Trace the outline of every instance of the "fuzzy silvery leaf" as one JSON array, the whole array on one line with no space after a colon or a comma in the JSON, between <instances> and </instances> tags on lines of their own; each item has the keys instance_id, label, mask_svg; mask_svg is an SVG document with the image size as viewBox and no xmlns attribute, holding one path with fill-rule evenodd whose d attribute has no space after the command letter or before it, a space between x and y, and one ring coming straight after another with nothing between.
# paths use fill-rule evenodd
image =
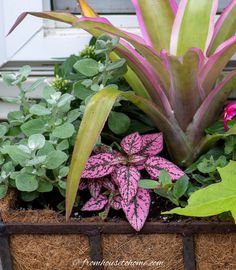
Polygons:
<instances>
[{"instance_id":1,"label":"fuzzy silvery leaf","mask_svg":"<svg viewBox=\"0 0 236 270\"><path fill-rule=\"evenodd\" d=\"M101 153L103 154L98 154L89 158L89 160L88 160L84 171L82 177L85 178L99 178L108 175L113 171L114 167L113 165L112 167L112 161L114 160L114 156L112 154L106 153Z\"/></svg>"},{"instance_id":2,"label":"fuzzy silvery leaf","mask_svg":"<svg viewBox=\"0 0 236 270\"><path fill-rule=\"evenodd\" d=\"M108 126L110 130L116 134L122 134L126 132L129 129L131 121L129 117L126 114L118 112L111 112L108 119Z\"/></svg>"},{"instance_id":3,"label":"fuzzy silvery leaf","mask_svg":"<svg viewBox=\"0 0 236 270\"><path fill-rule=\"evenodd\" d=\"M51 95L52 95L57 91L51 86L48 85L44 87L43 92L43 98L46 100L51 99Z\"/></svg>"},{"instance_id":4,"label":"fuzzy silvery leaf","mask_svg":"<svg viewBox=\"0 0 236 270\"><path fill-rule=\"evenodd\" d=\"M11 86L12 84L16 79L16 75L12 73L2 73L1 76L3 80L3 81L6 85Z\"/></svg>"},{"instance_id":5,"label":"fuzzy silvery leaf","mask_svg":"<svg viewBox=\"0 0 236 270\"><path fill-rule=\"evenodd\" d=\"M37 155L39 156L48 155L49 153L54 151L55 149L52 143L47 141L46 140L44 147L38 150Z\"/></svg>"},{"instance_id":6,"label":"fuzzy silvery leaf","mask_svg":"<svg viewBox=\"0 0 236 270\"><path fill-rule=\"evenodd\" d=\"M31 154L32 151L31 150L28 146L24 144L24 141L20 141L21 144L17 146L19 149L28 154Z\"/></svg>"},{"instance_id":7,"label":"fuzzy silvery leaf","mask_svg":"<svg viewBox=\"0 0 236 270\"><path fill-rule=\"evenodd\" d=\"M38 191L34 191L32 192L22 192L20 193L20 197L23 201L28 202L30 202L34 200L39 197L40 193Z\"/></svg>"},{"instance_id":8,"label":"fuzzy silvery leaf","mask_svg":"<svg viewBox=\"0 0 236 270\"><path fill-rule=\"evenodd\" d=\"M51 113L51 111L44 106L39 104L35 104L31 106L29 112L33 115L42 116L46 115L50 115Z\"/></svg>"},{"instance_id":9,"label":"fuzzy silvery leaf","mask_svg":"<svg viewBox=\"0 0 236 270\"><path fill-rule=\"evenodd\" d=\"M117 172L117 176L116 180L118 183L118 187L121 195L123 199L126 203L131 203L129 202L133 199L137 192L138 188L138 183L140 179L140 174L138 170L134 167L130 166L121 166L121 167L117 169L116 174Z\"/></svg>"},{"instance_id":10,"label":"fuzzy silvery leaf","mask_svg":"<svg viewBox=\"0 0 236 270\"><path fill-rule=\"evenodd\" d=\"M14 104L20 104L20 99L19 98L9 97L1 97L2 100L9 103Z\"/></svg>"},{"instance_id":11,"label":"fuzzy silvery leaf","mask_svg":"<svg viewBox=\"0 0 236 270\"><path fill-rule=\"evenodd\" d=\"M137 132L132 134L131 134L127 136L121 141L121 145L123 149L128 155L132 155L137 153L141 150L142 146L142 138Z\"/></svg>"},{"instance_id":12,"label":"fuzzy silvery leaf","mask_svg":"<svg viewBox=\"0 0 236 270\"><path fill-rule=\"evenodd\" d=\"M34 120L30 120L22 125L21 128L22 132L27 136L30 136L36 134L43 134L46 130L45 121L44 121L40 119L32 119Z\"/></svg>"},{"instance_id":13,"label":"fuzzy silvery leaf","mask_svg":"<svg viewBox=\"0 0 236 270\"><path fill-rule=\"evenodd\" d=\"M145 168L149 174L149 175L155 179L157 179L160 175L161 170L166 170L170 176L172 180L176 180L183 176L185 174L181 169L171 162L161 157L149 157L145 164Z\"/></svg>"},{"instance_id":14,"label":"fuzzy silvery leaf","mask_svg":"<svg viewBox=\"0 0 236 270\"><path fill-rule=\"evenodd\" d=\"M78 119L81 115L81 113L79 109L75 109L73 110L72 110L68 112L66 121L71 123Z\"/></svg>"},{"instance_id":15,"label":"fuzzy silvery leaf","mask_svg":"<svg viewBox=\"0 0 236 270\"><path fill-rule=\"evenodd\" d=\"M25 118L24 114L20 111L12 111L8 113L7 118L9 122L15 121L19 121L17 122L21 123L23 122Z\"/></svg>"},{"instance_id":16,"label":"fuzzy silvery leaf","mask_svg":"<svg viewBox=\"0 0 236 270\"><path fill-rule=\"evenodd\" d=\"M62 178L67 176L69 171L69 167L62 167L61 169L60 167L59 173L59 177Z\"/></svg>"},{"instance_id":17,"label":"fuzzy silvery leaf","mask_svg":"<svg viewBox=\"0 0 236 270\"><path fill-rule=\"evenodd\" d=\"M131 225L136 231L140 231L142 228L147 218L149 211L151 200L150 195L148 190L146 189L139 188L137 193L133 200L128 204L126 204L122 199L122 207L127 219Z\"/></svg>"},{"instance_id":18,"label":"fuzzy silvery leaf","mask_svg":"<svg viewBox=\"0 0 236 270\"><path fill-rule=\"evenodd\" d=\"M66 190L66 182L63 180L59 180L58 182L58 186L59 185L61 189Z\"/></svg>"},{"instance_id":19,"label":"fuzzy silvery leaf","mask_svg":"<svg viewBox=\"0 0 236 270\"><path fill-rule=\"evenodd\" d=\"M163 134L161 133L156 133L154 134L142 135L142 147L141 154L144 155L150 156L154 156L160 153L163 149Z\"/></svg>"},{"instance_id":20,"label":"fuzzy silvery leaf","mask_svg":"<svg viewBox=\"0 0 236 270\"><path fill-rule=\"evenodd\" d=\"M98 62L92 59L82 59L78 61L73 65L74 69L78 71L80 73L86 76L91 77L92 77L98 74L99 72L99 66Z\"/></svg>"},{"instance_id":21,"label":"fuzzy silvery leaf","mask_svg":"<svg viewBox=\"0 0 236 270\"><path fill-rule=\"evenodd\" d=\"M8 127L6 125L0 124L0 138L2 138L5 134L6 136L6 134L8 131Z\"/></svg>"},{"instance_id":22,"label":"fuzzy silvery leaf","mask_svg":"<svg viewBox=\"0 0 236 270\"><path fill-rule=\"evenodd\" d=\"M10 161L6 163L1 167L2 171L4 171L7 175L8 176L10 174L15 171L15 167L14 167L12 162Z\"/></svg>"},{"instance_id":23,"label":"fuzzy silvery leaf","mask_svg":"<svg viewBox=\"0 0 236 270\"><path fill-rule=\"evenodd\" d=\"M26 166L33 166L37 165L42 164L45 162L47 156L45 155L41 156L34 157L33 159L32 159L26 162Z\"/></svg>"},{"instance_id":24,"label":"fuzzy silvery leaf","mask_svg":"<svg viewBox=\"0 0 236 270\"><path fill-rule=\"evenodd\" d=\"M58 106L59 108L71 103L72 100L74 100L74 97L71 95L67 93L65 94L63 94L60 98L57 104L57 108Z\"/></svg>"},{"instance_id":25,"label":"fuzzy silvery leaf","mask_svg":"<svg viewBox=\"0 0 236 270\"><path fill-rule=\"evenodd\" d=\"M65 153L61 151L56 150L51 152L47 155L46 161L45 159L44 165L47 169L51 169L52 170L57 168L65 162L68 158L68 157Z\"/></svg>"},{"instance_id":26,"label":"fuzzy silvery leaf","mask_svg":"<svg viewBox=\"0 0 236 270\"><path fill-rule=\"evenodd\" d=\"M43 181L39 181L38 187L37 191L41 193L51 192L53 189L53 185L49 182Z\"/></svg>"},{"instance_id":27,"label":"fuzzy silvery leaf","mask_svg":"<svg viewBox=\"0 0 236 270\"><path fill-rule=\"evenodd\" d=\"M57 143L56 150L58 150L63 151L68 149L69 148L69 144L68 140L65 140L61 141L58 145Z\"/></svg>"},{"instance_id":28,"label":"fuzzy silvery leaf","mask_svg":"<svg viewBox=\"0 0 236 270\"><path fill-rule=\"evenodd\" d=\"M125 59L120 59L116 61L109 64L106 70L109 71L110 71L120 68L125 65L126 61Z\"/></svg>"},{"instance_id":29,"label":"fuzzy silvery leaf","mask_svg":"<svg viewBox=\"0 0 236 270\"><path fill-rule=\"evenodd\" d=\"M0 185L0 199L2 199L6 196L8 189L8 185L3 183L1 184Z\"/></svg>"},{"instance_id":30,"label":"fuzzy silvery leaf","mask_svg":"<svg viewBox=\"0 0 236 270\"><path fill-rule=\"evenodd\" d=\"M16 180L16 186L18 190L22 191L31 192L37 190L38 186L38 182L35 176L30 174L25 173L21 173L17 175Z\"/></svg>"},{"instance_id":31,"label":"fuzzy silvery leaf","mask_svg":"<svg viewBox=\"0 0 236 270\"><path fill-rule=\"evenodd\" d=\"M64 139L71 137L75 131L75 130L74 126L70 123L67 122L62 125L57 127L53 130L52 135L57 138Z\"/></svg>"},{"instance_id":32,"label":"fuzzy silvery leaf","mask_svg":"<svg viewBox=\"0 0 236 270\"><path fill-rule=\"evenodd\" d=\"M43 148L45 144L45 137L43 135L39 134L33 134L35 135L31 135L28 140L28 147L32 150L37 150Z\"/></svg>"},{"instance_id":33,"label":"fuzzy silvery leaf","mask_svg":"<svg viewBox=\"0 0 236 270\"><path fill-rule=\"evenodd\" d=\"M103 209L108 202L108 200L106 196L102 194L100 194L97 198L93 198L93 196L89 201L88 200L82 208L81 210L84 211L98 211Z\"/></svg>"},{"instance_id":34,"label":"fuzzy silvery leaf","mask_svg":"<svg viewBox=\"0 0 236 270\"><path fill-rule=\"evenodd\" d=\"M37 89L42 86L42 85L45 81L45 78L41 78L37 80L29 86L26 90L26 92L32 92L36 90Z\"/></svg>"},{"instance_id":35,"label":"fuzzy silvery leaf","mask_svg":"<svg viewBox=\"0 0 236 270\"><path fill-rule=\"evenodd\" d=\"M25 162L30 159L30 154L27 153L21 150L18 146L14 145L6 145L2 147L1 152L4 154L8 154L12 160L14 160L16 163L21 165L24 166Z\"/></svg>"},{"instance_id":36,"label":"fuzzy silvery leaf","mask_svg":"<svg viewBox=\"0 0 236 270\"><path fill-rule=\"evenodd\" d=\"M73 91L76 97L80 99L80 100L84 100L89 96L94 94L93 91L86 87L80 82L75 82L77 83L74 83L73 87Z\"/></svg>"}]
</instances>

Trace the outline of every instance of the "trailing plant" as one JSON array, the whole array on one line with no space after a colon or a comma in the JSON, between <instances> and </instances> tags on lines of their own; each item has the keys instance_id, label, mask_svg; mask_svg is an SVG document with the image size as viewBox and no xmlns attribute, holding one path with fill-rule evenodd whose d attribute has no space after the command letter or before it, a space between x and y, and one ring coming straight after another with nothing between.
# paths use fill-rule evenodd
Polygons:
<instances>
[{"instance_id":1,"label":"trailing plant","mask_svg":"<svg viewBox=\"0 0 236 270\"><path fill-rule=\"evenodd\" d=\"M230 211L236 223L236 162L231 160L226 167L222 168L217 168L221 179L220 183L213 184L207 187L197 191L190 196L187 207L183 208L176 208L162 214L176 214L190 216L203 217L217 215L226 212Z\"/></svg>"},{"instance_id":2,"label":"trailing plant","mask_svg":"<svg viewBox=\"0 0 236 270\"><path fill-rule=\"evenodd\" d=\"M34 200L41 194L47 192L51 192L54 188L58 189L63 196L65 195L66 179L69 169L69 158L71 154L75 140L74 136L79 126L80 121L78 119L81 113L78 109L71 109L71 102L75 99L72 95L67 93L63 94L55 89L52 85L45 83L45 77L36 81L28 87L24 83L30 74L31 70L30 66L23 66L18 73L3 73L2 76L4 82L9 86L17 86L19 89L19 95L15 98L1 97L5 101L19 105L19 110L9 112L7 116L7 121L0 123L0 161L1 165L0 176L0 199L5 196L9 187L13 187L20 191L21 199L28 202ZM29 99L29 94L39 88L42 89L43 98L36 102Z\"/></svg>"},{"instance_id":3,"label":"trailing plant","mask_svg":"<svg viewBox=\"0 0 236 270\"><path fill-rule=\"evenodd\" d=\"M159 130L163 132L168 149L174 161L179 165L188 166L205 150L213 145L204 136L204 130L216 120L223 107L225 101L233 89L236 81L236 71L230 72L219 84L215 85L218 77L236 50L235 34L236 22L236 1L232 0L214 25L218 0L181 0L178 7L175 0L145 1L133 0L142 33L142 37L121 30L112 25L107 19L99 17L84 0L79 2L84 16L80 18L67 13L45 12L33 12L23 13L17 20L11 31L29 14L36 16L65 22L86 30L95 36L99 36L104 33L122 38L111 58L116 59L120 57L125 58L129 67L125 77L136 94L128 94L111 87L102 90L89 101L79 133L69 173L67 195L67 219L71 211L81 175L87 160L92 151L95 141L102 129L114 104L119 96L123 96L135 104L151 118ZM90 129L93 133L88 142L85 130L89 133ZM92 115L100 115L95 119Z\"/></svg>"},{"instance_id":4,"label":"trailing plant","mask_svg":"<svg viewBox=\"0 0 236 270\"><path fill-rule=\"evenodd\" d=\"M88 160L82 175L83 180L79 187L80 190L87 187L90 191L92 197L86 203L81 210L88 211L96 211L106 209L100 214L103 218L107 217L110 207L117 209L123 209L130 224L138 231L142 228L148 215L151 200L148 189L141 188L139 184L140 180L144 174L144 170L154 179L161 178L163 190L172 185L172 181L176 181L173 193L177 199L183 196L189 184L184 177L184 172L175 165L164 158L157 156L163 150L163 137L161 133L142 135L136 132L123 138L120 145L114 144L114 148L102 147L99 152L91 156ZM101 194L102 187L108 189ZM164 193L157 193L162 196L167 198ZM170 195L168 198L175 202ZM118 149L114 150L115 146Z\"/></svg>"}]
</instances>

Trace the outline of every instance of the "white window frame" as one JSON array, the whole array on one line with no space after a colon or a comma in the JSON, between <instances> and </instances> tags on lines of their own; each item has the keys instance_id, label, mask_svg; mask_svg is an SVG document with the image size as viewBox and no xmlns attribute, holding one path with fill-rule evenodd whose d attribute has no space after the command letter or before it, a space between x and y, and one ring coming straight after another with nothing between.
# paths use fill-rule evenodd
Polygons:
<instances>
[{"instance_id":1,"label":"white window frame","mask_svg":"<svg viewBox=\"0 0 236 270\"><path fill-rule=\"evenodd\" d=\"M54 61L58 58L64 58L74 53L77 53L83 49L88 43L91 37L91 36L82 30L72 28L65 24L28 16L9 37L4 37L9 30L17 16L24 11L31 11L50 10L50 0L25 0L22 2L28 2L24 8L14 8L15 14L9 17L1 15L9 14L9 2L17 2L15 7L19 7L19 0L1 0L0 3L0 24L3 25L1 20L5 20L4 33L0 33L0 41L1 39L0 48L2 53L0 53L0 66L9 61ZM135 15L106 15L105 17L107 18L115 25L135 33L139 32L137 20Z\"/></svg>"}]
</instances>

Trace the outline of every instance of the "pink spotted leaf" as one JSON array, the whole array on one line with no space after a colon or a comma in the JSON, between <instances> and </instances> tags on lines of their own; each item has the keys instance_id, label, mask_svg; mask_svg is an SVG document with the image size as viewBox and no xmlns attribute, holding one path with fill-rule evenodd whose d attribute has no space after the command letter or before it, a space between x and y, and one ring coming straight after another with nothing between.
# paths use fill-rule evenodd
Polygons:
<instances>
[{"instance_id":1,"label":"pink spotted leaf","mask_svg":"<svg viewBox=\"0 0 236 270\"><path fill-rule=\"evenodd\" d=\"M151 134L143 135L142 137L142 141L143 143L142 148L140 153L143 155L150 156L154 156L160 153L163 149L163 134L161 133L154 133L156 134Z\"/></svg>"},{"instance_id":2,"label":"pink spotted leaf","mask_svg":"<svg viewBox=\"0 0 236 270\"><path fill-rule=\"evenodd\" d=\"M126 204L123 200L122 203L122 207L127 219L131 225L136 231L140 231L142 228L147 218L149 212L150 204L151 200L149 192L147 189L139 188L137 193L133 200L128 204Z\"/></svg>"},{"instance_id":3,"label":"pink spotted leaf","mask_svg":"<svg viewBox=\"0 0 236 270\"><path fill-rule=\"evenodd\" d=\"M122 197L119 195L115 195L117 196L114 196L111 202L111 207L116 210L118 210L122 209Z\"/></svg>"},{"instance_id":4,"label":"pink spotted leaf","mask_svg":"<svg viewBox=\"0 0 236 270\"><path fill-rule=\"evenodd\" d=\"M111 165L114 159L114 158L113 154L109 153L102 153L90 157L88 161L87 162L85 169L82 176L84 178L100 178L104 176L108 175L113 171L114 167L115 166Z\"/></svg>"},{"instance_id":5,"label":"pink spotted leaf","mask_svg":"<svg viewBox=\"0 0 236 270\"><path fill-rule=\"evenodd\" d=\"M115 185L113 181L107 178L105 179L103 179L102 183L103 187L113 192L117 191L116 190L116 189Z\"/></svg>"},{"instance_id":6,"label":"pink spotted leaf","mask_svg":"<svg viewBox=\"0 0 236 270\"><path fill-rule=\"evenodd\" d=\"M79 190L82 190L80 191L87 189L88 188L88 184L86 179L82 179L79 186Z\"/></svg>"},{"instance_id":7,"label":"pink spotted leaf","mask_svg":"<svg viewBox=\"0 0 236 270\"><path fill-rule=\"evenodd\" d=\"M151 177L155 179L159 177L161 170L166 170L169 174L172 180L176 180L183 176L185 173L177 166L171 162L161 157L149 157L145 164L145 168Z\"/></svg>"},{"instance_id":8,"label":"pink spotted leaf","mask_svg":"<svg viewBox=\"0 0 236 270\"><path fill-rule=\"evenodd\" d=\"M97 198L93 198L93 197L88 200L82 208L81 210L84 211L97 211L101 210L105 207L108 202L108 200L106 196L102 194L100 194Z\"/></svg>"},{"instance_id":9,"label":"pink spotted leaf","mask_svg":"<svg viewBox=\"0 0 236 270\"><path fill-rule=\"evenodd\" d=\"M128 159L129 163L138 164L144 164L147 158L145 156L139 155L130 155Z\"/></svg>"},{"instance_id":10,"label":"pink spotted leaf","mask_svg":"<svg viewBox=\"0 0 236 270\"><path fill-rule=\"evenodd\" d=\"M121 141L121 145L123 149L128 155L132 155L137 153L141 150L142 144L142 139L138 132L131 134L127 136Z\"/></svg>"},{"instance_id":11,"label":"pink spotted leaf","mask_svg":"<svg viewBox=\"0 0 236 270\"><path fill-rule=\"evenodd\" d=\"M93 180L89 179L88 182L88 188L92 197L95 198L97 198L100 194L102 186L102 180L100 179L95 179Z\"/></svg>"},{"instance_id":12,"label":"pink spotted leaf","mask_svg":"<svg viewBox=\"0 0 236 270\"><path fill-rule=\"evenodd\" d=\"M137 192L138 188L138 183L140 179L140 174L138 170L135 167L131 166L121 166L117 171L117 180L120 193L123 199L126 203L128 203L133 199Z\"/></svg>"}]
</instances>

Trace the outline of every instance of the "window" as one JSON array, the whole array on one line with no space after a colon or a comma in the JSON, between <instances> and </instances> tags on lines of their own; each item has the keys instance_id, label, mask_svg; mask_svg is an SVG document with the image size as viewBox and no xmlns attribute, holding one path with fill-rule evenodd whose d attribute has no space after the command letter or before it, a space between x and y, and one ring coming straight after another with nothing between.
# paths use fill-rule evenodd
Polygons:
<instances>
[{"instance_id":1,"label":"window","mask_svg":"<svg viewBox=\"0 0 236 270\"><path fill-rule=\"evenodd\" d=\"M128 14L133 13L134 15L134 9L131 1L129 0L100 0L88 0L87 2L92 6L97 13L104 14ZM55 11L59 10L62 11L66 11L65 10L69 11L73 13L80 13L79 9L78 8L76 0L53 0L52 2L52 6Z\"/></svg>"}]
</instances>

